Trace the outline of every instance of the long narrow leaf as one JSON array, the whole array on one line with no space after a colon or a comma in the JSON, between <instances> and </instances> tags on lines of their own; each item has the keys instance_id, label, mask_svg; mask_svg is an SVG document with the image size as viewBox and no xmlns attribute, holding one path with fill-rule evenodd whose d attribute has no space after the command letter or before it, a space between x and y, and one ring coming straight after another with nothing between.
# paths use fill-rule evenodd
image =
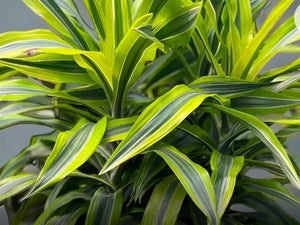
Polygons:
<instances>
[{"instance_id":1,"label":"long narrow leaf","mask_svg":"<svg viewBox=\"0 0 300 225\"><path fill-rule=\"evenodd\" d=\"M233 109L218 105L213 104L213 107L222 111L234 117L244 125L250 130L269 148L277 162L278 162L284 172L289 179L292 184L300 190L300 183L299 176L296 171L285 149L276 137L269 127L260 120L255 117L248 114Z\"/></svg>"},{"instance_id":2,"label":"long narrow leaf","mask_svg":"<svg viewBox=\"0 0 300 225\"><path fill-rule=\"evenodd\" d=\"M243 167L244 157L234 157L227 155L221 155L218 151L214 151L211 158L210 162L212 170L211 178L214 185L217 201L217 209L219 217L222 217L227 207L233 193L235 186L237 176L240 171Z\"/></svg>"},{"instance_id":3,"label":"long narrow leaf","mask_svg":"<svg viewBox=\"0 0 300 225\"><path fill-rule=\"evenodd\" d=\"M298 208L300 208L300 200L297 196L293 194L285 187L278 182L274 180L259 179L253 180L255 179L244 179L240 181L242 186L243 185L248 191L255 190L265 194L269 196L271 196L271 198L278 199L289 203L293 205Z\"/></svg>"},{"instance_id":4,"label":"long narrow leaf","mask_svg":"<svg viewBox=\"0 0 300 225\"><path fill-rule=\"evenodd\" d=\"M278 3L278 4L265 21L263 25L260 29L259 31L251 42L244 51L242 56L239 59L236 64L235 64L231 74L232 77L241 78L245 78L250 68L249 67L250 63L254 60L257 53L262 43L272 29L284 13L289 6L293 3L293 0L286 0Z\"/></svg>"},{"instance_id":5,"label":"long narrow leaf","mask_svg":"<svg viewBox=\"0 0 300 225\"><path fill-rule=\"evenodd\" d=\"M33 54L31 50L41 48L55 48L59 47L70 48L71 46L69 45L55 34L48 30L36 29L36 30L17 32L10 32L4 33L0 35L0 58L20 57L23 56L30 56Z\"/></svg>"},{"instance_id":6,"label":"long narrow leaf","mask_svg":"<svg viewBox=\"0 0 300 225\"><path fill-rule=\"evenodd\" d=\"M25 174L21 174L19 175L18 175L6 178L0 181L0 202L1 202L7 198L26 190L27 189L33 184L36 177L35 175Z\"/></svg>"},{"instance_id":7,"label":"long narrow leaf","mask_svg":"<svg viewBox=\"0 0 300 225\"><path fill-rule=\"evenodd\" d=\"M123 201L122 192L120 191L114 193L110 193L107 191L102 187L95 192L95 193L91 201L86 220L86 225L103 225L101 224L110 225L118 225L119 223Z\"/></svg>"},{"instance_id":8,"label":"long narrow leaf","mask_svg":"<svg viewBox=\"0 0 300 225\"><path fill-rule=\"evenodd\" d=\"M156 186L147 205L143 218L142 225L173 225L176 223L177 217L183 201L186 195L186 193L184 189L180 183L176 178L172 176L173 177L167 177Z\"/></svg>"},{"instance_id":9,"label":"long narrow leaf","mask_svg":"<svg viewBox=\"0 0 300 225\"><path fill-rule=\"evenodd\" d=\"M164 159L169 166L180 181L185 190L190 197L200 210L207 216L209 225L210 224L216 225L220 224L219 217L217 213L217 207L215 192L211 181L208 172L202 167L200 165L193 162L185 155L179 152L178 150L171 146L154 147L154 151Z\"/></svg>"},{"instance_id":10,"label":"long narrow leaf","mask_svg":"<svg viewBox=\"0 0 300 225\"><path fill-rule=\"evenodd\" d=\"M83 164L93 153L100 142L104 134L106 127L106 116L96 124L87 123L87 121L83 119L79 121L77 125L70 131L60 133L58 137L55 145L53 150L49 156L32 189L28 194L32 194L44 189L50 185L59 181L69 174L71 172Z\"/></svg>"},{"instance_id":11,"label":"long narrow leaf","mask_svg":"<svg viewBox=\"0 0 300 225\"><path fill-rule=\"evenodd\" d=\"M71 191L57 198L50 204L48 208L45 209L41 215L40 214L38 218L35 222L34 225L44 225L55 212L61 207L69 204L73 201L83 200L88 201L92 200L91 199L90 195L89 195L86 193L79 191L81 190L77 190L75 191Z\"/></svg>"},{"instance_id":12,"label":"long narrow leaf","mask_svg":"<svg viewBox=\"0 0 300 225\"><path fill-rule=\"evenodd\" d=\"M170 132L178 125L208 97L212 97L214 95L206 95L182 85L181 85L174 88L164 95L159 98L145 109L131 128L126 137L114 152L102 169L101 173L105 173L138 154L158 141Z\"/></svg>"}]
</instances>

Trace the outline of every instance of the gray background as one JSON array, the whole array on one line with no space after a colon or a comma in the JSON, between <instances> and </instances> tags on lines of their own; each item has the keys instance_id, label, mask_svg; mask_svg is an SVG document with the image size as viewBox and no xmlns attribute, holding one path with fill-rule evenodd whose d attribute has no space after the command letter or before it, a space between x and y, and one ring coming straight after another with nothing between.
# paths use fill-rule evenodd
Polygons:
<instances>
[{"instance_id":1,"label":"gray background","mask_svg":"<svg viewBox=\"0 0 300 225\"><path fill-rule=\"evenodd\" d=\"M31 12L31 10L26 7L21 0L0 0L0 33L8 31L27 30L37 28L48 28L47 24L37 16ZM1 144L0 153L1 156L0 161L0 167L29 143L30 137L35 134L44 133L48 132L49 128L33 125L19 125L0 131L0 146ZM267 66L267 68L272 68L275 66L280 66L300 56L295 55L287 57L288 56L280 56L276 57ZM288 142L288 145L291 152L295 153L300 156L299 148L300 142L300 136L291 138ZM0 225L8 225L7 218L4 209L0 207ZM293 7L291 7L289 11L285 16L285 18L293 14L296 8L300 4L300 0L295 0ZM266 9L260 21L263 21L265 17L271 9L274 4L280 0L271 0L271 4ZM287 211L298 216L299 221L300 220L299 209L291 208L287 205ZM258 172L254 172L254 177L261 173ZM299 191L295 191L299 196ZM77 0L76 2L81 2Z\"/></svg>"}]
</instances>

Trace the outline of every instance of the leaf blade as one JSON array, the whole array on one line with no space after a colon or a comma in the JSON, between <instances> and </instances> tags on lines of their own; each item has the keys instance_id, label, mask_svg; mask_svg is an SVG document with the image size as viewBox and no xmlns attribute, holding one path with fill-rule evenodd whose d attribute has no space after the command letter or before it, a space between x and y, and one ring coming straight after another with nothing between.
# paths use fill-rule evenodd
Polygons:
<instances>
[{"instance_id":1,"label":"leaf blade","mask_svg":"<svg viewBox=\"0 0 300 225\"><path fill-rule=\"evenodd\" d=\"M32 189L28 194L32 195L54 183L55 183L62 179L85 162L93 153L100 142L106 128L106 117L103 117L98 123L94 125L86 122L84 119L80 120L77 124L71 131L60 133L57 140L53 150L49 156L35 183L34 187Z\"/></svg>"},{"instance_id":2,"label":"leaf blade","mask_svg":"<svg viewBox=\"0 0 300 225\"><path fill-rule=\"evenodd\" d=\"M169 166L180 181L187 193L200 210L207 216L209 224L220 224L219 218L217 214L216 203L216 198L214 189L208 173L205 169L198 164L191 161L187 156L180 152L172 146L163 146L154 148L154 151L164 159Z\"/></svg>"}]
</instances>

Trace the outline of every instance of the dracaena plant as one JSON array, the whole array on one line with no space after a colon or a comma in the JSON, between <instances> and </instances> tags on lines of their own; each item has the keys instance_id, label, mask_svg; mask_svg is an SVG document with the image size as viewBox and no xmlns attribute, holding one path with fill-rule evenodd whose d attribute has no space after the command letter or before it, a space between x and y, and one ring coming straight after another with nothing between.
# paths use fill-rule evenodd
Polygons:
<instances>
[{"instance_id":1,"label":"dracaena plant","mask_svg":"<svg viewBox=\"0 0 300 225\"><path fill-rule=\"evenodd\" d=\"M269 0L205 0L201 1L179 0L83 0L90 22L85 21L73 0L23 0L26 5L45 20L53 28L0 34L0 129L19 124L42 124L53 129L52 133L33 136L28 146L1 168L0 201L5 206L12 225L55 225L115 225L120 224L165 225L186 224L231 225L235 224L294 225L298 223L293 216L288 214L277 201L283 201L300 208L300 200L286 186L290 184L299 190L300 186L297 156L289 154L284 144L289 137L300 133L300 87L298 70L300 66L300 59L269 71L262 69L278 53L299 53L300 49L296 43L300 36L292 17L279 24L280 19L292 4L293 0L280 1L270 13L259 29L256 20ZM269 176L265 179L254 178L250 173L253 168L268 172Z\"/></svg>"}]
</instances>

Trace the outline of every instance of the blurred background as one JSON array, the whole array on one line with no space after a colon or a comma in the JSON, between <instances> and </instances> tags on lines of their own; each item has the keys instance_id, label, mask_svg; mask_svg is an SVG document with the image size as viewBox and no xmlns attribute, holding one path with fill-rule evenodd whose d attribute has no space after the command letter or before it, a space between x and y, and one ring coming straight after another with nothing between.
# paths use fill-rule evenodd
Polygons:
<instances>
[{"instance_id":1,"label":"blurred background","mask_svg":"<svg viewBox=\"0 0 300 225\"><path fill-rule=\"evenodd\" d=\"M26 30L38 28L50 28L44 21L34 14L24 4L21 0L0 0L0 33L11 31ZM37 134L50 132L50 129L46 127L34 125L19 125L0 131L0 168L11 158L24 148L29 142L31 136ZM289 58L285 55L277 55L265 68L268 69L286 64L292 60L299 57L299 55L289 55ZM287 143L289 151L299 156L300 156L300 135L290 139ZM275 4L281 0L270 0L270 2L259 19L258 26L260 26ZM300 5L300 0L295 0L294 4L286 14L285 13L283 20L293 15L298 5ZM0 225L8 225L7 217L4 208L0 206ZM287 204L286 208L287 212L297 216L297 217L300 222L300 209L293 208ZM75 0L81 10L84 12L82 1L78 0ZM253 171L253 176L263 176L260 171ZM300 196L300 192L293 190L298 196Z\"/></svg>"}]
</instances>

